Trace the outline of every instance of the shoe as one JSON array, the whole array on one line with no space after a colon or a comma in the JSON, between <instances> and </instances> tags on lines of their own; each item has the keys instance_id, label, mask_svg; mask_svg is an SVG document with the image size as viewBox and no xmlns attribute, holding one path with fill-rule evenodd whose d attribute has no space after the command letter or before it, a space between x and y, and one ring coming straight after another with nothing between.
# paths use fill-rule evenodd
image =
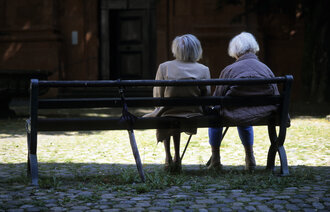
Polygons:
<instances>
[{"instance_id":1,"label":"shoe","mask_svg":"<svg viewBox=\"0 0 330 212\"><path fill-rule=\"evenodd\" d=\"M215 147L211 146L212 150L212 156L211 156L209 161L207 163L207 169L211 170L212 169L218 170L223 168L222 167L220 160L220 151L219 147Z\"/></svg>"},{"instance_id":2,"label":"shoe","mask_svg":"<svg viewBox=\"0 0 330 212\"><path fill-rule=\"evenodd\" d=\"M253 145L246 145L244 146L245 150L245 161L246 165L245 166L245 170L252 171L254 171L256 167L255 157L254 156Z\"/></svg>"},{"instance_id":3,"label":"shoe","mask_svg":"<svg viewBox=\"0 0 330 212\"><path fill-rule=\"evenodd\" d=\"M171 158L167 160L165 160L164 170L167 172L170 172L172 168L173 164L172 158Z\"/></svg>"},{"instance_id":4,"label":"shoe","mask_svg":"<svg viewBox=\"0 0 330 212\"><path fill-rule=\"evenodd\" d=\"M212 159L212 155L211 155L207 163L206 162L206 166L209 166L211 163Z\"/></svg>"},{"instance_id":5,"label":"shoe","mask_svg":"<svg viewBox=\"0 0 330 212\"><path fill-rule=\"evenodd\" d=\"M182 170L181 159L177 159L175 158L173 162L173 164L171 168L171 171L169 172L174 173L181 173Z\"/></svg>"}]
</instances>

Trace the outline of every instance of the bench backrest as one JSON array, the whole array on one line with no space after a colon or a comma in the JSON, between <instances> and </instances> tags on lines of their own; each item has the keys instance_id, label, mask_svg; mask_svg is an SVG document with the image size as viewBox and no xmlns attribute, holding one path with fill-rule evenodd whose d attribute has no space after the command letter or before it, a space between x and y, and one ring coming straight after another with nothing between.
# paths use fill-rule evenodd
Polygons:
<instances>
[{"instance_id":1,"label":"bench backrest","mask_svg":"<svg viewBox=\"0 0 330 212\"><path fill-rule=\"evenodd\" d=\"M276 116L276 120L273 124L285 126L288 118L289 102L293 78L290 74L288 76L263 79L221 79L199 80L133 80L111 81L107 80L93 81L40 81L35 79L31 80L30 118L31 126L37 127L38 131L75 130L93 130L116 129L126 129L127 125L117 118L102 118L98 117L80 118L38 118L38 109L53 109L68 108L72 109L81 108L86 108L123 107L124 103L129 107L174 106L182 106L201 105L205 106L216 105L226 106L235 105L253 106L260 105L279 105L279 110ZM142 97L129 97L119 96L123 93L125 88L131 87L160 86L194 86L209 85L213 86L220 85L240 85L253 86L263 84L275 84L282 85L280 91L280 95L266 96L223 96L191 97L169 98L154 98L150 96ZM43 99L39 98L39 89L48 88L60 88L62 87L82 87L86 88L103 87L113 87L119 90L118 96L103 98L81 98ZM136 129L172 128L207 127L217 125L222 121L218 117L214 116L207 116L203 117L197 117L192 120L176 120L169 118L138 118L132 128ZM265 120L264 122L260 122L259 125L265 125L269 124L269 120ZM222 123L220 124L230 126L232 123Z\"/></svg>"}]
</instances>

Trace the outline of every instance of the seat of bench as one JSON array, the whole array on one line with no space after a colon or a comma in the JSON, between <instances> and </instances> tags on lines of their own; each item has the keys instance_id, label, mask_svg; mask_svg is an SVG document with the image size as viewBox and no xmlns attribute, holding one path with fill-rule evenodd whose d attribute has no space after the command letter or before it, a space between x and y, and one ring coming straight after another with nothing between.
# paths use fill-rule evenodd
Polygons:
<instances>
[{"instance_id":1,"label":"seat of bench","mask_svg":"<svg viewBox=\"0 0 330 212\"><path fill-rule=\"evenodd\" d=\"M38 118L38 131L73 131L96 130L123 130L128 129L127 122L119 117L80 117L78 118ZM217 115L204 115L187 118L169 117L137 117L132 125L132 129L170 129L168 128L177 129L202 128L208 127L231 126L237 126L237 123L230 122L224 119ZM275 115L264 118L264 119L254 123L250 124L254 126L273 125L279 126L280 124L278 120Z\"/></svg>"}]
</instances>

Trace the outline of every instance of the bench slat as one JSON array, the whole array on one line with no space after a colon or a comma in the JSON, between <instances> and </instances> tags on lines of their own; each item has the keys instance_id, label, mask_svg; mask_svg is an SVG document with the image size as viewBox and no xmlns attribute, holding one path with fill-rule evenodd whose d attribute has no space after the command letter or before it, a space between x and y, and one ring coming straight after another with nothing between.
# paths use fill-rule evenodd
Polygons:
<instances>
[{"instance_id":1,"label":"bench slat","mask_svg":"<svg viewBox=\"0 0 330 212\"><path fill-rule=\"evenodd\" d=\"M239 96L241 97L222 96L194 97L168 98L137 97L127 97L125 101L129 107L164 106L185 106L200 105L207 106L211 105L234 106L240 106L243 101L245 106L270 105L280 104L283 98L279 95L277 96ZM73 98L69 99L40 99L39 102L38 108L43 109L85 108L115 107L122 107L123 103L120 98L78 98L74 99Z\"/></svg>"},{"instance_id":2,"label":"bench slat","mask_svg":"<svg viewBox=\"0 0 330 212\"><path fill-rule=\"evenodd\" d=\"M272 78L251 78L229 79L220 79L198 80L139 80L108 80L86 81L38 81L38 85L41 87L123 87L127 86L131 87L138 86L183 86L206 85L238 85L236 84L245 85L251 85L275 83L280 83L284 82L289 78L285 77L276 77Z\"/></svg>"},{"instance_id":3,"label":"bench slat","mask_svg":"<svg viewBox=\"0 0 330 212\"><path fill-rule=\"evenodd\" d=\"M38 118L38 131L73 131L96 130L125 130L128 128L127 123L119 118L113 118L85 117L87 118L82 117L78 118ZM188 118L162 117L138 117L131 128L140 130L145 129L166 129L170 128L175 129L203 128L208 127L231 126L238 126L234 123L231 123L221 119L218 115L205 115L203 116L199 116ZM259 126L272 124L278 126L279 122L272 119L268 118L252 124L255 126Z\"/></svg>"}]
</instances>

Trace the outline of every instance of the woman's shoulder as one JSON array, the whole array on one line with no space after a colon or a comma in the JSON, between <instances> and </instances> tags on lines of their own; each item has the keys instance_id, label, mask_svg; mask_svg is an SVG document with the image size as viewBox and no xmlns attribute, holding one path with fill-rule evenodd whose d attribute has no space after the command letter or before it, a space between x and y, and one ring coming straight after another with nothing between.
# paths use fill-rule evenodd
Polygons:
<instances>
[{"instance_id":1,"label":"woman's shoulder","mask_svg":"<svg viewBox=\"0 0 330 212\"><path fill-rule=\"evenodd\" d=\"M231 63L233 64L228 65L223 69L222 70L220 74L220 78L232 78L231 73L232 75L233 70L235 73L236 68L235 63Z\"/></svg>"},{"instance_id":2,"label":"woman's shoulder","mask_svg":"<svg viewBox=\"0 0 330 212\"><path fill-rule=\"evenodd\" d=\"M159 64L159 67L165 67L175 63L175 60L171 60L173 61L166 61L162 63Z\"/></svg>"},{"instance_id":3,"label":"woman's shoulder","mask_svg":"<svg viewBox=\"0 0 330 212\"><path fill-rule=\"evenodd\" d=\"M205 71L209 71L209 68L207 66L197 62L185 62L177 60L171 60L173 61L168 61L164 62L159 65L160 68L170 68L168 67L175 69L193 69Z\"/></svg>"},{"instance_id":4,"label":"woman's shoulder","mask_svg":"<svg viewBox=\"0 0 330 212\"><path fill-rule=\"evenodd\" d=\"M265 64L258 60L252 59L248 59L246 60L238 61L230 65L229 65L227 69L236 77L273 77L274 75L269 67Z\"/></svg>"},{"instance_id":5,"label":"woman's shoulder","mask_svg":"<svg viewBox=\"0 0 330 212\"><path fill-rule=\"evenodd\" d=\"M195 62L191 64L193 64L193 65L201 69L209 69L206 65L196 62Z\"/></svg>"}]
</instances>

